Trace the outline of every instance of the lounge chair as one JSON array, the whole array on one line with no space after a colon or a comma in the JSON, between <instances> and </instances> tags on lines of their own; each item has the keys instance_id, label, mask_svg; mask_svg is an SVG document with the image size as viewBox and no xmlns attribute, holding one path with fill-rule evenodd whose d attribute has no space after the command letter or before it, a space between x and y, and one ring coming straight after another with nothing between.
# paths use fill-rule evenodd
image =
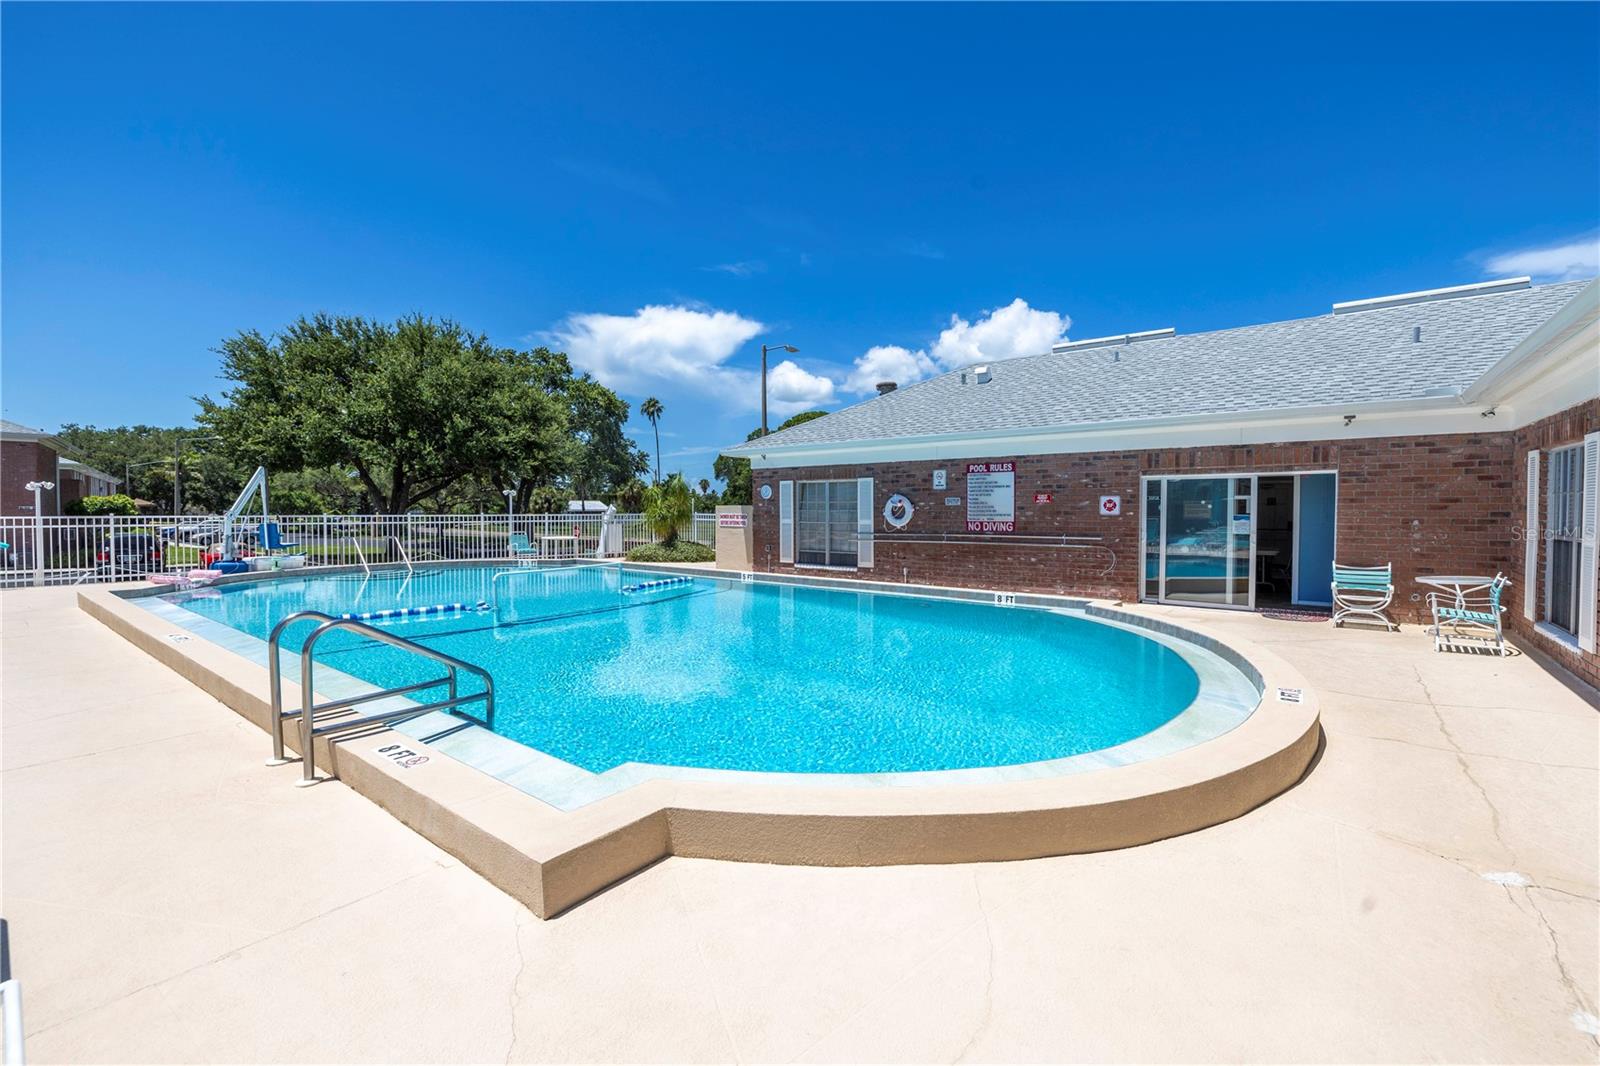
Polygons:
<instances>
[{"instance_id":1,"label":"lounge chair","mask_svg":"<svg viewBox=\"0 0 1600 1066\"><path fill-rule=\"evenodd\" d=\"M514 559L521 563L526 563L530 564L538 560L538 552L530 543L527 534L515 533L509 537L509 548Z\"/></svg>"},{"instance_id":2,"label":"lounge chair","mask_svg":"<svg viewBox=\"0 0 1600 1066\"><path fill-rule=\"evenodd\" d=\"M1506 654L1502 623L1502 616L1506 608L1501 601L1503 588L1511 583L1503 573L1498 573L1489 584L1462 588L1453 593L1438 592L1428 593L1427 600L1432 616L1436 651L1451 647L1486 647L1502 656Z\"/></svg>"},{"instance_id":3,"label":"lounge chair","mask_svg":"<svg viewBox=\"0 0 1600 1066\"><path fill-rule=\"evenodd\" d=\"M1333 609L1332 621L1335 627L1340 626L1345 619L1352 616L1381 623L1391 630L1399 628L1383 613L1392 601L1394 592L1391 563L1379 567L1348 567L1335 563L1333 567L1332 589Z\"/></svg>"}]
</instances>

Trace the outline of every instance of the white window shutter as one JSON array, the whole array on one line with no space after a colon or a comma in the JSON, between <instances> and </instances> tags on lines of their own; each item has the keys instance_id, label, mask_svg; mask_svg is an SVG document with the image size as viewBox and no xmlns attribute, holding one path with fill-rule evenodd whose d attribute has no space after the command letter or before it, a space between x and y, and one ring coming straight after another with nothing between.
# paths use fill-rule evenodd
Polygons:
<instances>
[{"instance_id":1,"label":"white window shutter","mask_svg":"<svg viewBox=\"0 0 1600 1066\"><path fill-rule=\"evenodd\" d=\"M1600 577L1600 520L1600 431L1587 434L1583 446L1582 531L1580 554L1580 578L1578 624L1579 645L1583 651L1594 653L1596 649L1597 581Z\"/></svg>"},{"instance_id":2,"label":"white window shutter","mask_svg":"<svg viewBox=\"0 0 1600 1066\"><path fill-rule=\"evenodd\" d=\"M779 562L784 563L793 563L795 534L794 517L794 481L779 481Z\"/></svg>"},{"instance_id":3,"label":"white window shutter","mask_svg":"<svg viewBox=\"0 0 1600 1066\"><path fill-rule=\"evenodd\" d=\"M1538 564L1540 544L1539 529L1540 454L1538 450L1530 450L1527 455L1527 468L1524 579L1522 594L1524 617L1531 622L1535 619Z\"/></svg>"},{"instance_id":4,"label":"white window shutter","mask_svg":"<svg viewBox=\"0 0 1600 1066\"><path fill-rule=\"evenodd\" d=\"M873 478L857 478L857 532L858 536L857 565L861 568L872 568L874 564L874 521Z\"/></svg>"}]
</instances>

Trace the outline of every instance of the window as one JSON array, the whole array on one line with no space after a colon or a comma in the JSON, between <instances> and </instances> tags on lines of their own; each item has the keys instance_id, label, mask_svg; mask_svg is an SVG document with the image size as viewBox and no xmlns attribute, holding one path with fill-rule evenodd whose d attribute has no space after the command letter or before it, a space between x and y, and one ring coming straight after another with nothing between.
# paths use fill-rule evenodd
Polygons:
<instances>
[{"instance_id":1,"label":"window","mask_svg":"<svg viewBox=\"0 0 1600 1066\"><path fill-rule=\"evenodd\" d=\"M858 561L858 486L855 480L799 482L796 509L796 564L856 568Z\"/></svg>"},{"instance_id":2,"label":"window","mask_svg":"<svg viewBox=\"0 0 1600 1066\"><path fill-rule=\"evenodd\" d=\"M1583 505L1583 451L1580 445L1551 451L1548 479L1547 522L1545 534L1547 545L1545 583L1546 620L1553 625L1572 633L1578 630L1581 530Z\"/></svg>"}]
</instances>

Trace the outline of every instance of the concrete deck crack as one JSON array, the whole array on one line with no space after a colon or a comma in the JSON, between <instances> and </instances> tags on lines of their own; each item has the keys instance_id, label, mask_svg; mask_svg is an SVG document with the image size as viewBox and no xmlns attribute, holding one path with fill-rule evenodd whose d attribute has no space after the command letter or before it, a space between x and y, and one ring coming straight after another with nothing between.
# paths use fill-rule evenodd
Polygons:
<instances>
[{"instance_id":1,"label":"concrete deck crack","mask_svg":"<svg viewBox=\"0 0 1600 1066\"><path fill-rule=\"evenodd\" d=\"M520 1040L519 1016L518 1005L520 1001L520 985L527 966L527 958L521 934L528 922L524 918L531 919L531 913L519 905L513 913L513 943L517 954L518 966L510 985L509 1000L511 1038L503 1060L506 1064L511 1062Z\"/></svg>"},{"instance_id":2,"label":"concrete deck crack","mask_svg":"<svg viewBox=\"0 0 1600 1066\"><path fill-rule=\"evenodd\" d=\"M1511 859L1513 866L1517 864L1516 850L1505 840L1499 810L1491 799L1487 790L1474 774L1466 758L1466 754L1451 732L1418 667L1413 666L1413 671L1428 707L1436 720L1440 732L1452 749L1458 766L1465 778L1478 793L1490 816L1492 835Z\"/></svg>"},{"instance_id":3,"label":"concrete deck crack","mask_svg":"<svg viewBox=\"0 0 1600 1066\"><path fill-rule=\"evenodd\" d=\"M1595 1012L1593 1006L1577 983L1564 957L1559 939L1553 926L1532 894L1533 886L1528 886L1520 889L1549 943L1551 959L1556 969L1562 984L1581 1014L1594 1016ZM1600 1047L1600 1036L1590 1033L1586 1033L1592 1043ZM1506 885L1507 896L1513 896L1518 889Z\"/></svg>"},{"instance_id":4,"label":"concrete deck crack","mask_svg":"<svg viewBox=\"0 0 1600 1066\"><path fill-rule=\"evenodd\" d=\"M983 1012L967 1041L951 1061L958 1062L963 1061L989 1026L992 1019L995 954L993 934L989 913L983 897L978 871L973 872L973 882L988 948L988 957L985 986L983 996Z\"/></svg>"}]
</instances>

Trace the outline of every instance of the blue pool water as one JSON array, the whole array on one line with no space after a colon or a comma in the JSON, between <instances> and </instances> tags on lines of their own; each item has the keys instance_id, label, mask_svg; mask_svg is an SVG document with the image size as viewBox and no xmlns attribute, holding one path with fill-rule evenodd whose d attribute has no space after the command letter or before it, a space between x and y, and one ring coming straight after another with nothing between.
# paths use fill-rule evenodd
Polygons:
<instances>
[{"instance_id":1,"label":"blue pool water","mask_svg":"<svg viewBox=\"0 0 1600 1066\"><path fill-rule=\"evenodd\" d=\"M392 631L488 669L497 687L496 732L596 773L628 761L758 771L868 773L998 766L1058 758L1116 745L1154 730L1191 705L1200 689L1196 672L1173 648L1127 630L1073 615L962 602L695 577L687 584L630 592L623 590L663 575L613 566L556 569L452 568L406 575L316 575L240 584L162 597L186 610L265 640L276 622L297 610L367 611L448 603L492 604L486 609L385 623ZM317 662L365 680L388 686L436 676L440 667L350 633L334 632L317 643ZM298 649L313 624L291 627L284 647Z\"/></svg>"}]
</instances>

